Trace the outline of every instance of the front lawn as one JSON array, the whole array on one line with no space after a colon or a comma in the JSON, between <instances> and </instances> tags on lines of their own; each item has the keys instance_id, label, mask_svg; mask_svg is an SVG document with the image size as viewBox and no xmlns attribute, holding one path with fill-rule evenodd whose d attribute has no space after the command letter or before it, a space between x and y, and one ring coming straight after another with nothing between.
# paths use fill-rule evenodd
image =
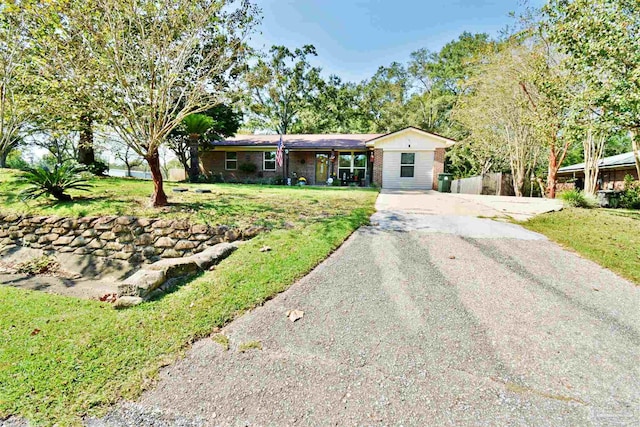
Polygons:
<instances>
[{"instance_id":1,"label":"front lawn","mask_svg":"<svg viewBox=\"0 0 640 427\"><path fill-rule=\"evenodd\" d=\"M37 425L80 425L82 415L100 413L118 400L135 398L163 366L178 358L193 341L206 336L247 310L259 305L291 285L324 259L373 213L376 192L349 189L275 188L236 185L230 186L210 185L216 195L224 201L210 195L170 195L172 203L189 197L193 213L185 215L219 223L233 222L239 225L269 222L274 230L261 235L243 245L212 272L207 272L160 299L123 311L115 311L106 303L76 299L0 286L0 419L12 414L27 418ZM97 201L87 200L79 207L69 203L62 207L43 203L23 208L30 212L66 214L133 213L143 216L156 216L154 211L137 204L145 199L151 186L150 182L108 179L94 181L101 189L94 194L108 194ZM8 187L14 195L16 189L4 181L0 186L0 206L18 209L21 205L5 193ZM161 216L184 216L183 206L174 205ZM212 199L205 205L206 215L198 215L199 196L208 196ZM272 248L270 252L259 252L265 244Z\"/></svg>"},{"instance_id":2,"label":"front lawn","mask_svg":"<svg viewBox=\"0 0 640 427\"><path fill-rule=\"evenodd\" d=\"M564 246L574 250L583 256L640 285L640 212L624 210L567 208L559 212L550 213L538 216L521 224L527 228L543 234Z\"/></svg>"},{"instance_id":3,"label":"front lawn","mask_svg":"<svg viewBox=\"0 0 640 427\"><path fill-rule=\"evenodd\" d=\"M88 192L71 191L74 202L57 202L45 198L25 203L20 198L20 193L27 185L17 179L19 174L14 171L0 170L0 211L76 217L102 215L135 215L141 217L158 217L170 219L187 219L193 223L235 226L241 228L256 225L276 228L285 225L300 225L337 215L347 215L354 207L365 206L378 193L371 189L354 189L346 187L296 187L220 184L191 184L165 183L165 190L169 198L170 205L160 209L149 208L149 200L152 190L151 181L117 178L94 178L89 183L94 187ZM189 188L188 192L176 193L171 190L176 187ZM195 194L194 189L207 189L212 191L208 194Z\"/></svg>"}]
</instances>

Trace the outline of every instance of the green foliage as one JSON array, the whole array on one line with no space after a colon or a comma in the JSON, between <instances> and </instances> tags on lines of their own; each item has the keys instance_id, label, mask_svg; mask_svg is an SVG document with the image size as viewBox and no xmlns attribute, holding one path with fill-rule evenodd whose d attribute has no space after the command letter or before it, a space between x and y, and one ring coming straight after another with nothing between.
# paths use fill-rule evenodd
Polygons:
<instances>
[{"instance_id":1,"label":"green foliage","mask_svg":"<svg viewBox=\"0 0 640 427\"><path fill-rule=\"evenodd\" d=\"M7 168L21 170L26 170L30 165L23 159L21 151L16 150L12 150L9 154L7 158L6 163Z\"/></svg>"},{"instance_id":2,"label":"green foliage","mask_svg":"<svg viewBox=\"0 0 640 427\"><path fill-rule=\"evenodd\" d=\"M238 352L243 353L252 350L262 350L262 343L259 341L250 341L248 342L242 343L238 348Z\"/></svg>"},{"instance_id":3,"label":"green foliage","mask_svg":"<svg viewBox=\"0 0 640 427\"><path fill-rule=\"evenodd\" d=\"M593 208L597 206L597 202L590 196L579 190L572 189L560 193L560 198L566 203L570 206L580 208Z\"/></svg>"},{"instance_id":4,"label":"green foliage","mask_svg":"<svg viewBox=\"0 0 640 427\"><path fill-rule=\"evenodd\" d=\"M245 162L246 163L242 163L238 166L238 170L242 172L247 174L251 174L256 172L258 168L256 164L255 163Z\"/></svg>"},{"instance_id":5,"label":"green foliage","mask_svg":"<svg viewBox=\"0 0 640 427\"><path fill-rule=\"evenodd\" d=\"M182 127L184 133L188 135L197 135L197 139L204 135L214 126L215 122L213 118L204 114L190 114L183 119L181 127Z\"/></svg>"},{"instance_id":6,"label":"green foliage","mask_svg":"<svg viewBox=\"0 0 640 427\"><path fill-rule=\"evenodd\" d=\"M31 185L20 194L24 200L35 199L45 195L49 195L54 197L60 201L71 201L72 197L66 193L70 190L88 191L92 186L87 183L85 178L80 175L85 169L70 162L60 165L55 165L52 169L45 165L27 168L21 178Z\"/></svg>"},{"instance_id":7,"label":"green foliage","mask_svg":"<svg viewBox=\"0 0 640 427\"><path fill-rule=\"evenodd\" d=\"M621 195L620 200L620 207L630 209L640 209L640 183L634 180L633 176L627 174L624 179L624 190Z\"/></svg>"},{"instance_id":8,"label":"green foliage","mask_svg":"<svg viewBox=\"0 0 640 427\"><path fill-rule=\"evenodd\" d=\"M320 69L311 66L307 58L317 55L314 45L306 45L293 51L283 46L273 46L270 50L268 58L260 58L245 77L252 97L248 101L255 127L267 128L282 134L288 134L296 121L301 110L308 107L311 99L315 96L320 80Z\"/></svg>"},{"instance_id":9,"label":"green foliage","mask_svg":"<svg viewBox=\"0 0 640 427\"><path fill-rule=\"evenodd\" d=\"M56 271L59 266L57 262L53 258L46 256L42 256L40 257L34 258L23 262L16 265L15 269L19 273L31 275L43 274L48 273L52 273Z\"/></svg>"},{"instance_id":10,"label":"green foliage","mask_svg":"<svg viewBox=\"0 0 640 427\"><path fill-rule=\"evenodd\" d=\"M87 171L94 175L99 176L105 176L107 171L109 170L109 167L107 163L99 160L97 160L92 163L86 166L85 165L86 172Z\"/></svg>"}]
</instances>

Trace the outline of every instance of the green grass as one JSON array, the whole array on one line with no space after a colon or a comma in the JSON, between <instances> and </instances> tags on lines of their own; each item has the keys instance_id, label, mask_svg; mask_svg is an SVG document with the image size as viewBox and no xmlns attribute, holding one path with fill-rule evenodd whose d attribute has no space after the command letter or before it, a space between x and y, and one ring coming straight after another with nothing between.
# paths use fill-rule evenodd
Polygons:
<instances>
[{"instance_id":1,"label":"green grass","mask_svg":"<svg viewBox=\"0 0 640 427\"><path fill-rule=\"evenodd\" d=\"M208 336L242 313L265 302L303 276L336 249L357 227L368 222L377 193L372 191L293 189L214 185L216 193L227 200L220 212L211 215L223 224L230 218L246 224L275 217L273 231L262 234L243 245L230 257L219 264L214 272L205 273L158 300L123 311L114 310L107 304L0 286L0 419L12 414L27 418L37 425L78 425L83 415L99 415L119 399L137 397L156 375L159 368L175 360L197 339ZM115 213L125 188L134 202L146 196L150 183L122 180L99 180L100 193L119 194L97 202L88 200L83 203L86 214ZM30 212L78 214L78 208L70 204L59 208L50 202L28 207ZM7 184L0 189L1 207L20 205L5 194ZM162 214L181 216L181 207L176 205ZM296 228L278 228L283 221L295 221ZM268 252L259 252L265 244L273 249ZM205 209L216 210L214 199ZM110 191L110 181L117 188Z\"/></svg>"},{"instance_id":2,"label":"green grass","mask_svg":"<svg viewBox=\"0 0 640 427\"><path fill-rule=\"evenodd\" d=\"M564 246L634 282L640 285L640 212L624 210L567 208L559 212L550 213L538 216L521 224L527 228L543 234Z\"/></svg>"},{"instance_id":3,"label":"green grass","mask_svg":"<svg viewBox=\"0 0 640 427\"><path fill-rule=\"evenodd\" d=\"M19 194L28 185L17 180L20 173L8 170L0 170L0 211L76 217L107 215L135 215L141 217L158 217L174 219L187 219L193 223L235 226L243 228L253 225L278 228L285 224L300 225L337 215L349 214L355 206L364 206L378 193L372 189L355 189L344 187L292 187L225 184L201 184L165 183L165 190L169 198L169 206L159 209L149 207L149 199L152 192L151 181L116 178L95 178L90 181L93 189L84 192L70 191L75 200L71 202L57 202L50 197L24 203ZM174 187L188 187L190 192L180 193L171 192ZM197 194L192 191L199 188L212 190L211 194Z\"/></svg>"}]
</instances>

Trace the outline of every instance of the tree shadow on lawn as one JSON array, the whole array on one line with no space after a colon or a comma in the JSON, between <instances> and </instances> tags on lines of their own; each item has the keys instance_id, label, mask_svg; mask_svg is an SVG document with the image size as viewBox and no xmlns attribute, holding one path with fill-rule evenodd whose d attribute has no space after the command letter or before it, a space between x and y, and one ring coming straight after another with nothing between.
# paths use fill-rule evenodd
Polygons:
<instances>
[{"instance_id":1,"label":"tree shadow on lawn","mask_svg":"<svg viewBox=\"0 0 640 427\"><path fill-rule=\"evenodd\" d=\"M622 210L608 210L607 212L615 216L637 220L640 220L640 211Z\"/></svg>"}]
</instances>

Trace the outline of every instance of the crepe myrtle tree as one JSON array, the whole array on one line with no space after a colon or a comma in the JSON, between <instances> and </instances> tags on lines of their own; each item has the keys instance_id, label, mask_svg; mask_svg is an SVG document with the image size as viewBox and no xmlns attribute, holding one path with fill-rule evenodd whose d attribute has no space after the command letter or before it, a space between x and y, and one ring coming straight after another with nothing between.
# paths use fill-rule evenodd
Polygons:
<instances>
[{"instance_id":1,"label":"crepe myrtle tree","mask_svg":"<svg viewBox=\"0 0 640 427\"><path fill-rule=\"evenodd\" d=\"M95 68L97 92L101 94L90 99L88 108L104 116L119 138L148 163L153 179L154 191L150 201L153 206L167 205L160 162L159 149L169 135L187 116L204 111L220 103L232 86L244 67L247 50L245 41L257 21L258 9L247 1L219 0L96 0L93 4L93 14L82 14L83 7L74 8L75 3L81 4L81 0L58 0L65 4L65 8L55 7L52 11L65 17L59 21L85 32L84 48L96 58L88 64Z\"/></svg>"},{"instance_id":2,"label":"crepe myrtle tree","mask_svg":"<svg viewBox=\"0 0 640 427\"><path fill-rule=\"evenodd\" d=\"M640 175L640 76L638 72L640 68L640 2L636 0L551 0L543 9L545 21L551 40L567 57L563 64L571 74L579 78L584 86L587 94L577 108L592 108L592 112L602 112L603 118L628 131L630 135L637 170Z\"/></svg>"}]
</instances>

